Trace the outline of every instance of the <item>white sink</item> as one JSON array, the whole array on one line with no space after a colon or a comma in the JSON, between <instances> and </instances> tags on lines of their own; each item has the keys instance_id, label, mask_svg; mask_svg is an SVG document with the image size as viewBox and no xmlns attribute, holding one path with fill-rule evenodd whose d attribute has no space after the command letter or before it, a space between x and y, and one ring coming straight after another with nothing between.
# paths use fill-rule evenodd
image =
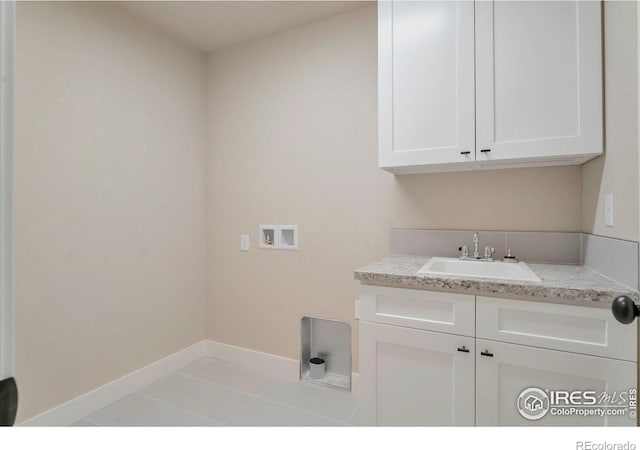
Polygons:
<instances>
[{"instance_id":1,"label":"white sink","mask_svg":"<svg viewBox=\"0 0 640 450\"><path fill-rule=\"evenodd\" d=\"M442 275L470 277L533 282L541 282L540 278L523 262L515 263L508 263L497 261L488 262L484 261L464 260L453 258L434 257L418 271L418 275Z\"/></svg>"}]
</instances>

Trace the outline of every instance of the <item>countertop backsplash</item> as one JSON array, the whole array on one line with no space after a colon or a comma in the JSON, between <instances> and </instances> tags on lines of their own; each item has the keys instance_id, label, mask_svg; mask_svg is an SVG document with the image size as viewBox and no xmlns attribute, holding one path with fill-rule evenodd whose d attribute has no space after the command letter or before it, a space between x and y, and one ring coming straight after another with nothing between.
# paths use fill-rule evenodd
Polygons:
<instances>
[{"instance_id":1,"label":"countertop backsplash","mask_svg":"<svg viewBox=\"0 0 640 450\"><path fill-rule=\"evenodd\" d=\"M585 265L605 276L634 290L638 290L638 242L609 238L578 232L479 231L480 252L487 246L495 248L495 260L501 260L508 250L521 261L537 264L558 264ZM392 229L390 239L390 255L458 257L459 253L458 248L463 245L472 246L474 230L433 230L411 229Z\"/></svg>"}]
</instances>

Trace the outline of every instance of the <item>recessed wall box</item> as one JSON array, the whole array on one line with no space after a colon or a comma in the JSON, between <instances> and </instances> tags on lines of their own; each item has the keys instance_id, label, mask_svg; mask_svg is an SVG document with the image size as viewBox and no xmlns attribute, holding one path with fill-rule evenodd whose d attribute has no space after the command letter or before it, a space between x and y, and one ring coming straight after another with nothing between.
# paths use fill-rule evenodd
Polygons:
<instances>
[{"instance_id":1,"label":"recessed wall box","mask_svg":"<svg viewBox=\"0 0 640 450\"><path fill-rule=\"evenodd\" d=\"M278 227L277 240L276 244L279 249L298 250L298 230L297 225L282 225Z\"/></svg>"},{"instance_id":2,"label":"recessed wall box","mask_svg":"<svg viewBox=\"0 0 640 450\"><path fill-rule=\"evenodd\" d=\"M270 225L259 225L259 244L260 248L277 249L277 235L278 231L276 226Z\"/></svg>"},{"instance_id":3,"label":"recessed wall box","mask_svg":"<svg viewBox=\"0 0 640 450\"><path fill-rule=\"evenodd\" d=\"M348 323L334 320L311 317L302 317L301 323L300 380L349 391L351 390L352 357L351 352L351 327ZM311 367L314 361L322 360L323 368Z\"/></svg>"},{"instance_id":4,"label":"recessed wall box","mask_svg":"<svg viewBox=\"0 0 640 450\"><path fill-rule=\"evenodd\" d=\"M297 225L259 225L259 244L260 248L291 250L298 250L298 230Z\"/></svg>"}]
</instances>

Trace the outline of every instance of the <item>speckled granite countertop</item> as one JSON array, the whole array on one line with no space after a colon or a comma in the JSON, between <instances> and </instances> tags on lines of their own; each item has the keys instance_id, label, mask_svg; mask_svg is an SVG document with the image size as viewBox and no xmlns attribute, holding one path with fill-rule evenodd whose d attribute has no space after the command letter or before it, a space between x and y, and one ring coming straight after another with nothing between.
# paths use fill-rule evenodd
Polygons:
<instances>
[{"instance_id":1,"label":"speckled granite countertop","mask_svg":"<svg viewBox=\"0 0 640 450\"><path fill-rule=\"evenodd\" d=\"M430 260L430 257L402 256L390 256L355 270L355 279L365 284L370 284L428 290L467 292L472 294L497 296L538 300L557 303L590 303L590 306L608 306L618 295L628 295L636 301L640 300L638 293L604 276L585 266L573 265L527 264L543 282L539 283L452 276L417 275L417 271Z\"/></svg>"}]
</instances>

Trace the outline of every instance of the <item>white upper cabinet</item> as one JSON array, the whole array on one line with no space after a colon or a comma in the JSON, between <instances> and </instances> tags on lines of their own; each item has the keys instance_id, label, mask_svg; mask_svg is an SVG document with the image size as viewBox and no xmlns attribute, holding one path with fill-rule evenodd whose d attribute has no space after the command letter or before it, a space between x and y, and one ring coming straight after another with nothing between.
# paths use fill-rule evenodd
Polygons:
<instances>
[{"instance_id":1,"label":"white upper cabinet","mask_svg":"<svg viewBox=\"0 0 640 450\"><path fill-rule=\"evenodd\" d=\"M527 166L579 164L601 154L603 149L601 23L601 2L498 1L458 2L380 1L379 8L379 165L396 173L463 170L474 168L522 167Z\"/></svg>"},{"instance_id":2,"label":"white upper cabinet","mask_svg":"<svg viewBox=\"0 0 640 450\"><path fill-rule=\"evenodd\" d=\"M603 145L601 35L601 4L593 1L571 2L538 1L522 2L476 2L476 73L477 161L482 162L491 161L518 162L524 159L581 163L601 154Z\"/></svg>"},{"instance_id":3,"label":"white upper cabinet","mask_svg":"<svg viewBox=\"0 0 640 450\"><path fill-rule=\"evenodd\" d=\"M379 3L379 140L379 165L384 168L407 167L472 162L475 158L474 43L474 3L469 1L459 2L386 1Z\"/></svg>"}]
</instances>

